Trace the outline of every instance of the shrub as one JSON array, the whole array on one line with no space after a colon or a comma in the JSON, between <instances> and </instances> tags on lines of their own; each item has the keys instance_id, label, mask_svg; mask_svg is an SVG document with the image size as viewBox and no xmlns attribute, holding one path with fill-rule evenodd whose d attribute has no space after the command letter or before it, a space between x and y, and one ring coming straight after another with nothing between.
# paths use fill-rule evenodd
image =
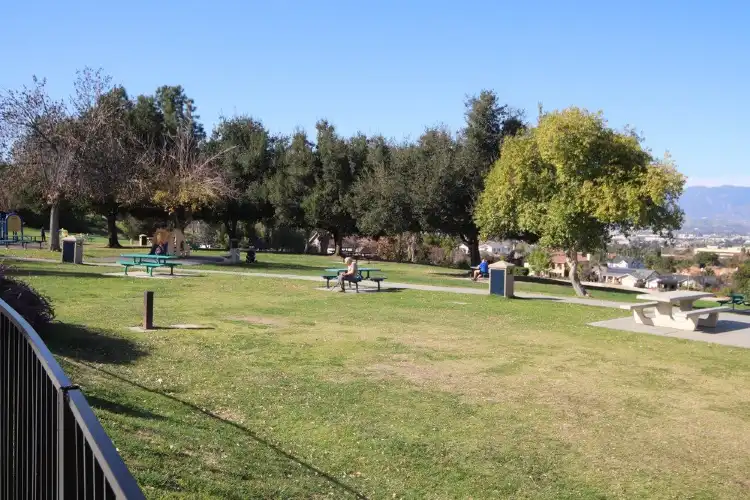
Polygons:
<instances>
[{"instance_id":1,"label":"shrub","mask_svg":"<svg viewBox=\"0 0 750 500\"><path fill-rule=\"evenodd\" d=\"M26 283L8 275L13 269L0 263L0 298L4 301L30 323L35 329L49 323L54 319L54 310L49 300Z\"/></svg>"}]
</instances>

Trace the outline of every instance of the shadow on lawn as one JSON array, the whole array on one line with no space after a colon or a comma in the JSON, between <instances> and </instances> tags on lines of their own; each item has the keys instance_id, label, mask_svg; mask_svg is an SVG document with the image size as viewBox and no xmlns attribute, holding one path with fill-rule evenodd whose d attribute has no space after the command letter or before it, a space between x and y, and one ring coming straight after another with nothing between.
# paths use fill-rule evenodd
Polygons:
<instances>
[{"instance_id":1,"label":"shadow on lawn","mask_svg":"<svg viewBox=\"0 0 750 500\"><path fill-rule=\"evenodd\" d=\"M322 266L313 266L301 264L287 263L279 263L259 261L251 264L242 263L238 264L221 264L222 267L234 268L243 270L260 272L269 271L318 271L322 273L326 267ZM346 267L342 264L331 263L327 268L342 267L340 268Z\"/></svg>"},{"instance_id":2,"label":"shadow on lawn","mask_svg":"<svg viewBox=\"0 0 750 500\"><path fill-rule=\"evenodd\" d=\"M109 411L109 412L139 418L157 420L164 420L166 417L157 414L147 410L142 409L132 406L113 402L95 395L90 395L86 394L86 399L91 406L96 408Z\"/></svg>"},{"instance_id":3,"label":"shadow on lawn","mask_svg":"<svg viewBox=\"0 0 750 500\"><path fill-rule=\"evenodd\" d=\"M114 336L79 325L60 323L52 323L44 328L39 332L45 343L54 354L83 361L106 364L128 364L148 354L145 350L136 343L126 338Z\"/></svg>"},{"instance_id":4,"label":"shadow on lawn","mask_svg":"<svg viewBox=\"0 0 750 500\"><path fill-rule=\"evenodd\" d=\"M35 276L51 276L60 277L83 278L113 278L116 276L110 276L94 272L90 273L73 271L39 269L30 270L19 269L12 269L7 273L8 275L24 277Z\"/></svg>"},{"instance_id":5,"label":"shadow on lawn","mask_svg":"<svg viewBox=\"0 0 750 500\"><path fill-rule=\"evenodd\" d=\"M109 371L84 362L80 362L75 364L77 364L106 375L118 380L122 382L153 394L161 396L183 405L189 408L193 411L204 415L236 429L242 432L258 443L267 447L282 456L299 465L318 476L322 477L334 485L359 499L368 499L365 495L326 472L288 452L260 436L252 430L234 422L226 419L194 404L158 390L147 387Z\"/></svg>"}]
</instances>

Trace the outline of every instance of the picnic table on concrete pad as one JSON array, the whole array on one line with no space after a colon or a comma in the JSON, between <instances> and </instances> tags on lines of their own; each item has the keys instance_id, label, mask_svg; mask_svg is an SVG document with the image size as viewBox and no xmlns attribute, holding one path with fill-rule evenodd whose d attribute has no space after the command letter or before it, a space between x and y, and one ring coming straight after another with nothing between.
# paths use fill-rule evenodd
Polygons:
<instances>
[{"instance_id":1,"label":"picnic table on concrete pad","mask_svg":"<svg viewBox=\"0 0 750 500\"><path fill-rule=\"evenodd\" d=\"M658 326L693 331L699 326L715 327L719 313L729 311L729 307L717 307L697 310L693 308L694 302L703 298L712 297L713 294L705 292L683 291L673 291L671 292L658 292L638 295L637 299L648 301L643 303L624 305L620 307L633 312L636 323L654 326ZM646 309L653 310L653 316L646 316ZM677 306L677 312L673 306ZM708 316L702 319L701 316Z\"/></svg>"}]
</instances>

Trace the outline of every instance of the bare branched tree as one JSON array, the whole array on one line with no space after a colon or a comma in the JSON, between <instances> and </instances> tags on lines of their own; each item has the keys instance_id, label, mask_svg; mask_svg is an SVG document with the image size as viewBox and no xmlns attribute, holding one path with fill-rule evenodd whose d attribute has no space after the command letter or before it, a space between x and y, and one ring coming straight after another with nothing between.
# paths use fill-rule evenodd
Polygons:
<instances>
[{"instance_id":1,"label":"bare branched tree","mask_svg":"<svg viewBox=\"0 0 750 500\"><path fill-rule=\"evenodd\" d=\"M217 160L230 149L226 149L213 154L208 154L202 150L193 132L192 119L188 111L187 121L178 128L177 133L167 141L165 145L154 153L151 167L143 170L152 174L145 178L147 183L151 185L152 201L168 213L175 227L183 231L192 219L193 213L236 195L231 183L227 177L226 173L218 164Z\"/></svg>"},{"instance_id":2,"label":"bare branched tree","mask_svg":"<svg viewBox=\"0 0 750 500\"><path fill-rule=\"evenodd\" d=\"M133 105L123 87L110 85L111 80L100 72L87 69L79 73L73 105L78 115L79 147L78 151L80 191L96 210L108 219L109 247L119 247L116 222L118 214L122 208L127 208L147 199L138 180L142 177L141 170L148 163L150 144L141 144L133 126L131 113Z\"/></svg>"},{"instance_id":3,"label":"bare branched tree","mask_svg":"<svg viewBox=\"0 0 750 500\"><path fill-rule=\"evenodd\" d=\"M46 90L46 81L34 77L32 86L0 93L0 155L9 164L10 178L18 181L10 183L17 185L19 190L27 189L31 195L38 197L50 211L49 249L60 250L58 233L60 204L76 189L76 141L73 134L74 126L73 120L64 102L51 99Z\"/></svg>"}]
</instances>

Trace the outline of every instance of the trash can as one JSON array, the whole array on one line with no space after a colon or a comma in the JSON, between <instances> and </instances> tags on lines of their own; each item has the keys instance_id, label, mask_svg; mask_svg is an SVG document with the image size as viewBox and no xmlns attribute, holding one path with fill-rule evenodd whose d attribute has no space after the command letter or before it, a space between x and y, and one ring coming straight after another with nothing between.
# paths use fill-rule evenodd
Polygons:
<instances>
[{"instance_id":1,"label":"trash can","mask_svg":"<svg viewBox=\"0 0 750 500\"><path fill-rule=\"evenodd\" d=\"M83 256L83 247L84 239L71 236L69 236L62 239L61 242L62 251L61 259L62 263L67 263L82 264Z\"/></svg>"},{"instance_id":2,"label":"trash can","mask_svg":"<svg viewBox=\"0 0 750 500\"><path fill-rule=\"evenodd\" d=\"M149 246L148 241L148 236L144 234L141 234L138 236L139 246L143 247L148 246Z\"/></svg>"},{"instance_id":3,"label":"trash can","mask_svg":"<svg viewBox=\"0 0 750 500\"><path fill-rule=\"evenodd\" d=\"M500 261L489 266L489 293L492 295L499 295L509 298L513 297L514 279L512 270L515 265L505 262Z\"/></svg>"}]
</instances>

